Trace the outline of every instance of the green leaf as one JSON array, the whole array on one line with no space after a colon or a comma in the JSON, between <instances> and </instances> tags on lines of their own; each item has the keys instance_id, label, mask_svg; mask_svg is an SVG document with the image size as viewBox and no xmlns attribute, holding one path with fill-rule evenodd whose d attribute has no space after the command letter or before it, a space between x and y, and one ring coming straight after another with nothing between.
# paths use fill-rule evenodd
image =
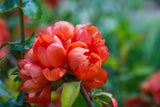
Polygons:
<instances>
[{"instance_id":1,"label":"green leaf","mask_svg":"<svg viewBox=\"0 0 160 107\"><path fill-rule=\"evenodd\" d=\"M24 98L24 92L22 91L20 91L18 96L16 100L16 101L20 103L23 102Z\"/></svg>"},{"instance_id":2,"label":"green leaf","mask_svg":"<svg viewBox=\"0 0 160 107\"><path fill-rule=\"evenodd\" d=\"M12 98L5 90L3 90L1 86L2 82L0 80L0 95L7 96L5 97Z\"/></svg>"},{"instance_id":3,"label":"green leaf","mask_svg":"<svg viewBox=\"0 0 160 107\"><path fill-rule=\"evenodd\" d=\"M62 93L61 98L62 107L71 107L74 102L76 99L79 93L80 89L80 82L70 82L72 83L67 83L64 85Z\"/></svg>"},{"instance_id":4,"label":"green leaf","mask_svg":"<svg viewBox=\"0 0 160 107\"><path fill-rule=\"evenodd\" d=\"M17 44L17 40L16 42L7 42L1 45L0 48L1 50L4 46L9 45L13 45Z\"/></svg>"},{"instance_id":5,"label":"green leaf","mask_svg":"<svg viewBox=\"0 0 160 107\"><path fill-rule=\"evenodd\" d=\"M33 41L38 37L34 35L36 34L34 33L33 33L30 38L26 39L25 43L22 45L20 44L12 45L11 48L12 51L20 51L21 52L27 50L31 48L33 44Z\"/></svg>"},{"instance_id":6,"label":"green leaf","mask_svg":"<svg viewBox=\"0 0 160 107\"><path fill-rule=\"evenodd\" d=\"M18 0L5 0L5 1L0 8L0 13L7 12L13 10L13 9L18 7Z\"/></svg>"},{"instance_id":7,"label":"green leaf","mask_svg":"<svg viewBox=\"0 0 160 107\"><path fill-rule=\"evenodd\" d=\"M31 18L38 19L40 19L42 14L42 12L40 6L36 0L23 0L23 3L24 7L22 8L25 15Z\"/></svg>"},{"instance_id":8,"label":"green leaf","mask_svg":"<svg viewBox=\"0 0 160 107\"><path fill-rule=\"evenodd\" d=\"M94 94L96 95L94 96L101 96L102 95L107 96L111 98L112 96L112 94L111 93L103 92L99 92Z\"/></svg>"},{"instance_id":9,"label":"green leaf","mask_svg":"<svg viewBox=\"0 0 160 107\"><path fill-rule=\"evenodd\" d=\"M86 102L81 94L80 93L73 104L74 107L88 107L86 103Z\"/></svg>"},{"instance_id":10,"label":"green leaf","mask_svg":"<svg viewBox=\"0 0 160 107\"><path fill-rule=\"evenodd\" d=\"M42 15L41 7L40 7L39 3L35 0L23 0L23 5L22 9L25 15L31 18L38 19L40 19ZM10 11L14 9L15 8L19 7L18 4L18 0L6 0L2 5L0 8L0 13L2 13Z\"/></svg>"},{"instance_id":11,"label":"green leaf","mask_svg":"<svg viewBox=\"0 0 160 107\"><path fill-rule=\"evenodd\" d=\"M56 81L52 81L51 83L52 91L56 91L64 82L64 80L62 78Z\"/></svg>"},{"instance_id":12,"label":"green leaf","mask_svg":"<svg viewBox=\"0 0 160 107\"><path fill-rule=\"evenodd\" d=\"M113 107L113 104L111 99L112 95L112 94L105 92L98 92L93 95L96 102L101 105L110 105L108 106Z\"/></svg>"},{"instance_id":13,"label":"green leaf","mask_svg":"<svg viewBox=\"0 0 160 107\"><path fill-rule=\"evenodd\" d=\"M2 58L0 60L0 65L1 65L6 61L8 57L12 52L10 52Z\"/></svg>"},{"instance_id":14,"label":"green leaf","mask_svg":"<svg viewBox=\"0 0 160 107\"><path fill-rule=\"evenodd\" d=\"M31 48L35 39L38 37L34 35L36 34L35 33L36 32L32 33L31 37L26 40L23 46L25 51L26 50L27 50Z\"/></svg>"}]
</instances>

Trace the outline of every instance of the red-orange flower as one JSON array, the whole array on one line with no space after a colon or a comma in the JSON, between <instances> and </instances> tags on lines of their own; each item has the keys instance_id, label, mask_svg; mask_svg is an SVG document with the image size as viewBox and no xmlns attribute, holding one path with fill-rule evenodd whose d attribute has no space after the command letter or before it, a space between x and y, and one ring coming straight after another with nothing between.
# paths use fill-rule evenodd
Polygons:
<instances>
[{"instance_id":1,"label":"red-orange flower","mask_svg":"<svg viewBox=\"0 0 160 107\"><path fill-rule=\"evenodd\" d=\"M150 103L146 101L139 97L130 97L126 99L125 102L124 102L126 107L151 107Z\"/></svg>"},{"instance_id":2,"label":"red-orange flower","mask_svg":"<svg viewBox=\"0 0 160 107\"><path fill-rule=\"evenodd\" d=\"M43 106L46 106L50 100L50 96L51 88L51 81L56 81L62 78L66 74L67 70L72 72L77 78L81 80L87 92L89 92L93 89L97 87L106 83L107 77L107 73L101 66L107 59L109 54L107 46L104 45L105 41L106 40L102 40L101 33L95 26L91 26L91 24L79 25L75 28L71 23L64 21L56 22L53 26L48 27L44 32L45 33L40 33L39 37L34 40L33 46L25 55L24 59L20 60L19 65L20 72L19 76L23 81L18 89L23 91L27 94L26 98L26 102L31 102L36 103L40 107L41 103L43 103ZM69 72L66 76L71 74ZM48 97L44 95L47 93ZM46 100L41 100L44 98Z\"/></svg>"},{"instance_id":3,"label":"red-orange flower","mask_svg":"<svg viewBox=\"0 0 160 107\"><path fill-rule=\"evenodd\" d=\"M43 69L43 67L35 63L29 59L23 59L19 61L19 66L18 66L20 70L20 73L18 75L22 80L23 81L18 88L18 90L21 90L25 92L26 93L28 93L25 96L25 102L32 103L44 103L48 102L49 104L51 97L50 99L51 88L49 84L49 81L46 79L45 78L42 73Z\"/></svg>"},{"instance_id":4,"label":"red-orange flower","mask_svg":"<svg viewBox=\"0 0 160 107\"><path fill-rule=\"evenodd\" d=\"M65 63L65 50L62 45L62 44L58 42L61 40L55 40L58 39L55 35L53 36L48 35L44 34L41 34L40 37L39 37L34 41L33 46L33 57L35 61L39 62L42 66L50 68L53 67L57 68L58 67L63 67L63 66ZM50 41L46 41L49 39L46 37L51 37ZM60 59L62 60L59 60Z\"/></svg>"},{"instance_id":5,"label":"red-orange flower","mask_svg":"<svg viewBox=\"0 0 160 107\"><path fill-rule=\"evenodd\" d=\"M4 20L0 19L0 46L4 43L9 41L9 33L6 22ZM8 50L8 46L7 48L6 46L0 50L0 59L5 56Z\"/></svg>"},{"instance_id":6,"label":"red-orange flower","mask_svg":"<svg viewBox=\"0 0 160 107\"><path fill-rule=\"evenodd\" d=\"M108 58L109 53L108 50L107 46L105 46L105 40L102 40L101 32L94 26L90 25L92 24L87 23L83 25L77 25L75 29L75 36L73 40L76 41L80 41L86 43L91 52L93 52L100 56L102 60L102 63L104 63Z\"/></svg>"},{"instance_id":7,"label":"red-orange flower","mask_svg":"<svg viewBox=\"0 0 160 107\"><path fill-rule=\"evenodd\" d=\"M88 48L87 47L83 42L74 42L76 43L72 43L68 48L67 53L68 51L67 56L67 60L69 67L75 75L78 78L82 80L88 80L92 78L99 73L99 72L101 68L101 58L96 54L92 52L90 53ZM85 47L87 48L82 48Z\"/></svg>"},{"instance_id":8,"label":"red-orange flower","mask_svg":"<svg viewBox=\"0 0 160 107\"><path fill-rule=\"evenodd\" d=\"M156 104L160 106L160 71L157 72L149 78L144 82L141 84L141 86L143 90L152 94L153 98L156 103Z\"/></svg>"}]
</instances>

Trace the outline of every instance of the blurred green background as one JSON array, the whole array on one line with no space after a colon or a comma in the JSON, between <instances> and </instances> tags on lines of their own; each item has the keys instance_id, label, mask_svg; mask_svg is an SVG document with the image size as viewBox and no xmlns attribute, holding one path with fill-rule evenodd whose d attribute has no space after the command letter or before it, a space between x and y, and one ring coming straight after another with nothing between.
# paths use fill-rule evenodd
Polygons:
<instances>
[{"instance_id":1,"label":"blurred green background","mask_svg":"<svg viewBox=\"0 0 160 107\"><path fill-rule=\"evenodd\" d=\"M120 107L124 107L124 99L130 96L134 96L140 94L140 89L139 84L145 80L146 78L150 76L160 68L160 0L66 0L59 3L54 6L54 8L47 6L42 0L38 0L42 8L43 14L41 20L30 20L30 22L26 22L25 26L32 30L45 28L53 24L54 22L62 20L68 21L74 24L74 25L81 24L88 22L97 27L102 33L103 39L105 39L110 53L109 59L102 66L107 70L108 74L108 79L106 84L100 88L102 88L105 90L109 90L117 100ZM13 97L17 97L16 87L18 87L18 83L14 81L15 76L10 75L13 69L14 71L13 65L7 65L13 68L1 73L2 87ZM13 40L17 38L19 33L15 27L19 25L18 18L16 12L12 12L7 14L0 15L6 20ZM5 102L10 100L4 97L0 94L0 103ZM4 74L10 77L8 78L2 78Z\"/></svg>"}]
</instances>

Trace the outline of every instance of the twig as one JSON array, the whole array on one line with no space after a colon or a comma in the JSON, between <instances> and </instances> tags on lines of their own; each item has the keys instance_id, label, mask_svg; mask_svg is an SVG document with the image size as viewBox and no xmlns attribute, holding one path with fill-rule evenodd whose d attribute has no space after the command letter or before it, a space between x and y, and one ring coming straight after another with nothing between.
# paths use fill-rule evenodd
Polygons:
<instances>
[{"instance_id":1,"label":"twig","mask_svg":"<svg viewBox=\"0 0 160 107\"><path fill-rule=\"evenodd\" d=\"M89 107L94 107L94 105L87 93L85 89L81 83L80 91L84 98L88 106Z\"/></svg>"},{"instance_id":2,"label":"twig","mask_svg":"<svg viewBox=\"0 0 160 107\"><path fill-rule=\"evenodd\" d=\"M22 0L19 0L19 15L20 27L20 31L21 43L22 45L25 41L25 37L24 26L24 14L22 9L23 5L23 4Z\"/></svg>"}]
</instances>

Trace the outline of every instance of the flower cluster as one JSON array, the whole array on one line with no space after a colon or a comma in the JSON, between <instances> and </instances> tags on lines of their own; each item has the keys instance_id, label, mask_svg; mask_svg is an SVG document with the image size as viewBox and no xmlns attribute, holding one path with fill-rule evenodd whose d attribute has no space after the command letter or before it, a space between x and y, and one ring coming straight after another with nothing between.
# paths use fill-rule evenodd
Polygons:
<instances>
[{"instance_id":1,"label":"flower cluster","mask_svg":"<svg viewBox=\"0 0 160 107\"><path fill-rule=\"evenodd\" d=\"M126 102L124 102L126 107L151 107L151 106L150 102L146 101L142 98L138 96L139 97L134 97L136 96L132 97L128 97L125 101Z\"/></svg>"},{"instance_id":2,"label":"flower cluster","mask_svg":"<svg viewBox=\"0 0 160 107\"><path fill-rule=\"evenodd\" d=\"M0 46L4 43L9 41L9 34L6 22L4 20L0 19ZM8 48L9 47L5 47L1 49L0 52L0 59L6 55Z\"/></svg>"},{"instance_id":3,"label":"flower cluster","mask_svg":"<svg viewBox=\"0 0 160 107\"><path fill-rule=\"evenodd\" d=\"M94 26L88 23L81 25L77 25L75 28L71 23L64 21L60 21L49 27L43 32L45 33L40 33L39 37L34 40L33 46L28 52L23 59L19 61L19 66L20 72L18 76L23 80L18 89L24 91L26 94L25 98L27 103L42 103L48 105L51 99L50 97L51 91L51 82L56 81L60 79L68 72L72 73L78 80L81 80L87 92L89 92L93 89L97 87L106 83L107 77L107 73L101 66L107 59L109 54L107 46L105 46L105 40L102 40L101 32Z\"/></svg>"},{"instance_id":4,"label":"flower cluster","mask_svg":"<svg viewBox=\"0 0 160 107\"><path fill-rule=\"evenodd\" d=\"M157 72L152 76L146 80L146 81L141 84L141 86L144 90L145 92L150 93L153 95L153 98L155 102L159 107L160 105L160 71Z\"/></svg>"}]
</instances>

